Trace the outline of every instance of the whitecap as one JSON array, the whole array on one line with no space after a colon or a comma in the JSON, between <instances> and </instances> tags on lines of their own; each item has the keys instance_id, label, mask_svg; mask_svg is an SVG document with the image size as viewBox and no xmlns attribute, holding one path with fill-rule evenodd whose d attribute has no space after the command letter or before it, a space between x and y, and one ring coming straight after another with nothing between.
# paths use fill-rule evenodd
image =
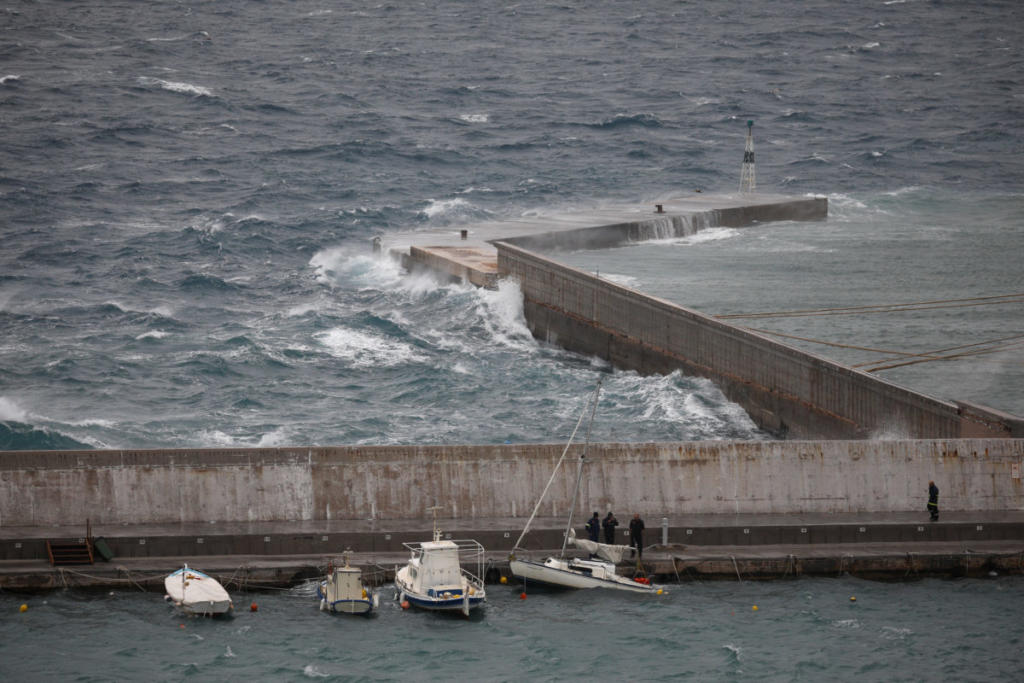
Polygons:
<instances>
[{"instance_id":1,"label":"whitecap","mask_svg":"<svg viewBox=\"0 0 1024 683\"><path fill-rule=\"evenodd\" d=\"M409 344L380 335L349 328L338 327L317 334L313 337L333 356L350 363L356 367L370 368L375 367L391 367L408 363L425 362L429 360Z\"/></svg>"},{"instance_id":2,"label":"whitecap","mask_svg":"<svg viewBox=\"0 0 1024 683\"><path fill-rule=\"evenodd\" d=\"M833 621L831 625L836 628L847 629L859 629L863 627L857 619L842 619Z\"/></svg>"},{"instance_id":3,"label":"whitecap","mask_svg":"<svg viewBox=\"0 0 1024 683\"><path fill-rule=\"evenodd\" d=\"M289 444L289 436L288 431L284 428L278 428L261 436L256 447L277 447Z\"/></svg>"},{"instance_id":4,"label":"whitecap","mask_svg":"<svg viewBox=\"0 0 1024 683\"><path fill-rule=\"evenodd\" d=\"M619 285L633 289L637 289L640 284L639 278L633 276L613 273L598 273L599 277Z\"/></svg>"},{"instance_id":5,"label":"whitecap","mask_svg":"<svg viewBox=\"0 0 1024 683\"><path fill-rule=\"evenodd\" d=\"M463 121L470 123L487 123L489 120L489 114L461 114L458 118Z\"/></svg>"},{"instance_id":6,"label":"whitecap","mask_svg":"<svg viewBox=\"0 0 1024 683\"><path fill-rule=\"evenodd\" d=\"M897 627L883 626L879 634L883 639L890 640L903 640L908 636L914 634L911 629L903 627Z\"/></svg>"},{"instance_id":7,"label":"whitecap","mask_svg":"<svg viewBox=\"0 0 1024 683\"><path fill-rule=\"evenodd\" d=\"M431 219L441 216L459 212L466 207L472 206L465 199L459 198L455 198L448 200L440 200L428 199L428 205L419 212Z\"/></svg>"},{"instance_id":8,"label":"whitecap","mask_svg":"<svg viewBox=\"0 0 1024 683\"><path fill-rule=\"evenodd\" d=\"M870 42L861 46L861 49L868 50L872 49L881 45L877 42Z\"/></svg>"},{"instance_id":9,"label":"whitecap","mask_svg":"<svg viewBox=\"0 0 1024 683\"><path fill-rule=\"evenodd\" d=\"M212 96L212 91L208 88L183 82L168 81L151 77L140 77L137 79L140 84L147 86L156 86L169 91L173 92L198 96Z\"/></svg>"},{"instance_id":10,"label":"whitecap","mask_svg":"<svg viewBox=\"0 0 1024 683\"><path fill-rule=\"evenodd\" d=\"M517 282L507 279L499 281L497 290L478 289L481 305L477 310L493 342L509 347L525 350L537 349L535 341L527 325L523 308L523 295Z\"/></svg>"},{"instance_id":11,"label":"whitecap","mask_svg":"<svg viewBox=\"0 0 1024 683\"><path fill-rule=\"evenodd\" d=\"M226 658L235 658L236 656L229 645L228 645L224 654L225 659Z\"/></svg>"},{"instance_id":12,"label":"whitecap","mask_svg":"<svg viewBox=\"0 0 1024 683\"><path fill-rule=\"evenodd\" d=\"M20 75L9 74L2 77L0 77L0 85L5 84L10 81L16 81L21 79Z\"/></svg>"},{"instance_id":13,"label":"whitecap","mask_svg":"<svg viewBox=\"0 0 1024 683\"><path fill-rule=\"evenodd\" d=\"M308 665L303 668L303 675L307 677L314 678L322 678L331 677L328 673L321 671L311 664Z\"/></svg>"},{"instance_id":14,"label":"whitecap","mask_svg":"<svg viewBox=\"0 0 1024 683\"><path fill-rule=\"evenodd\" d=\"M23 409L12 400L4 396L0 396L0 420L7 420L19 422L27 422L29 418L29 413Z\"/></svg>"}]
</instances>

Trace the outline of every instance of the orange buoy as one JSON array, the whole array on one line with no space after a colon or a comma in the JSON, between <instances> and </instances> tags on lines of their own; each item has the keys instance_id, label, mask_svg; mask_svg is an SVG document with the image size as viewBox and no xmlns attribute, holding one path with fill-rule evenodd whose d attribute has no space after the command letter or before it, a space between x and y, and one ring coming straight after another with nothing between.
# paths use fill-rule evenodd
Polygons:
<instances>
[{"instance_id":1,"label":"orange buoy","mask_svg":"<svg viewBox=\"0 0 1024 683\"><path fill-rule=\"evenodd\" d=\"M402 609L409 609L410 605L409 601L406 600L401 602L401 605Z\"/></svg>"},{"instance_id":2,"label":"orange buoy","mask_svg":"<svg viewBox=\"0 0 1024 683\"><path fill-rule=\"evenodd\" d=\"M253 612L257 612L258 610L258 606L256 602L252 602L250 606L250 611Z\"/></svg>"},{"instance_id":3,"label":"orange buoy","mask_svg":"<svg viewBox=\"0 0 1024 683\"><path fill-rule=\"evenodd\" d=\"M527 595L525 591L523 592L521 592L519 597L520 597L521 600L525 600L527 597Z\"/></svg>"}]
</instances>

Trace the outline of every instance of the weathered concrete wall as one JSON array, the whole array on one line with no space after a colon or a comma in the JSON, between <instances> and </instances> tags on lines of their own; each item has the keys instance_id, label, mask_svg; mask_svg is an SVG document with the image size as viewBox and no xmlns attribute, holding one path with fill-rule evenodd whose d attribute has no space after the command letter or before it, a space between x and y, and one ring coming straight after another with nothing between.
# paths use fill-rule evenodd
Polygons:
<instances>
[{"instance_id":1,"label":"weathered concrete wall","mask_svg":"<svg viewBox=\"0 0 1024 683\"><path fill-rule=\"evenodd\" d=\"M534 335L568 349L605 358L617 367L647 373L668 373L677 369L713 380L727 397L741 405L761 427L788 438L861 439L883 436L902 438L1001 438L1024 435L1024 421L986 408L937 400L744 329L570 267L505 242L497 242L498 259L501 275L517 279L523 292L525 317Z\"/></svg>"},{"instance_id":2,"label":"weathered concrete wall","mask_svg":"<svg viewBox=\"0 0 1024 683\"><path fill-rule=\"evenodd\" d=\"M444 506L439 516L458 519L528 517L565 446L559 444L534 445L365 447L0 453L0 527L82 524L87 517L95 524L311 520L422 519L431 504ZM1024 454L1024 440L986 440L781 442L703 442L640 444L592 444L581 491L580 513L611 508L659 516L692 513L813 513L915 511L923 509L927 481L934 478L942 490L943 510L1024 510L1024 491L1018 474ZM539 514L560 517L571 497L577 448L569 457Z\"/></svg>"}]
</instances>

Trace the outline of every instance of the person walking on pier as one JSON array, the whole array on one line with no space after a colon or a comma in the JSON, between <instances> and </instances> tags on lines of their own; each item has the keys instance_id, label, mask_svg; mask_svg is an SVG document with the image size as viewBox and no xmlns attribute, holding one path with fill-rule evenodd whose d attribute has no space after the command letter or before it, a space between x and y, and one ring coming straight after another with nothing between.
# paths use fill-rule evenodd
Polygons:
<instances>
[{"instance_id":1,"label":"person walking on pier","mask_svg":"<svg viewBox=\"0 0 1024 683\"><path fill-rule=\"evenodd\" d=\"M618 525L618 520L614 517L613 512L609 511L602 524L606 544L614 544L615 540L615 529Z\"/></svg>"},{"instance_id":2,"label":"person walking on pier","mask_svg":"<svg viewBox=\"0 0 1024 683\"><path fill-rule=\"evenodd\" d=\"M633 518L630 522L629 526L631 551L631 557L638 556L638 560L642 559L643 543L642 536L645 526L643 521L640 517L639 513L635 513Z\"/></svg>"},{"instance_id":3,"label":"person walking on pier","mask_svg":"<svg viewBox=\"0 0 1024 683\"><path fill-rule=\"evenodd\" d=\"M599 513L595 510L591 519L586 524L586 529L588 533L589 540L595 542L600 542L600 537L601 521L599 517Z\"/></svg>"},{"instance_id":4,"label":"person walking on pier","mask_svg":"<svg viewBox=\"0 0 1024 683\"><path fill-rule=\"evenodd\" d=\"M931 521L937 521L939 518L939 513L938 502L939 490L933 481L929 481L927 508L931 516Z\"/></svg>"}]
</instances>

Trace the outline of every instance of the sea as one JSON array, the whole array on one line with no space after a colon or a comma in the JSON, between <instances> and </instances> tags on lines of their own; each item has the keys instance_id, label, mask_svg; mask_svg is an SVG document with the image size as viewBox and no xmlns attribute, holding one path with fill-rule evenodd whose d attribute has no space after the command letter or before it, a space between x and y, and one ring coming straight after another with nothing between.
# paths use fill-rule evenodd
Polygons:
<instances>
[{"instance_id":1,"label":"sea","mask_svg":"<svg viewBox=\"0 0 1024 683\"><path fill-rule=\"evenodd\" d=\"M374 236L666 201L696 193L737 193L748 122L753 122L758 191L829 198L829 220L725 229L609 251L563 254L567 262L711 315L756 316L732 320L930 395L1024 415L1024 69L1024 6L1013 0L959 2L915 0L738 2L567 0L551 2L332 2L11 0L0 15L0 450L565 442L599 375L606 378L592 438L604 441L771 439L710 382L678 375L643 377L532 339L514 282L487 291L408 274L370 250ZM17 611L20 597L0 596L0 669L23 677L89 680L149 678L664 678L804 680L1008 680L1019 676L1021 628L1011 616L1023 590L1016 580L873 584L844 579L679 587L663 602L576 594L543 599L496 591L483 619L461 622L387 610L365 624L316 614L304 596L267 594L261 610L226 623L177 620L149 595L52 593Z\"/></svg>"}]
</instances>

